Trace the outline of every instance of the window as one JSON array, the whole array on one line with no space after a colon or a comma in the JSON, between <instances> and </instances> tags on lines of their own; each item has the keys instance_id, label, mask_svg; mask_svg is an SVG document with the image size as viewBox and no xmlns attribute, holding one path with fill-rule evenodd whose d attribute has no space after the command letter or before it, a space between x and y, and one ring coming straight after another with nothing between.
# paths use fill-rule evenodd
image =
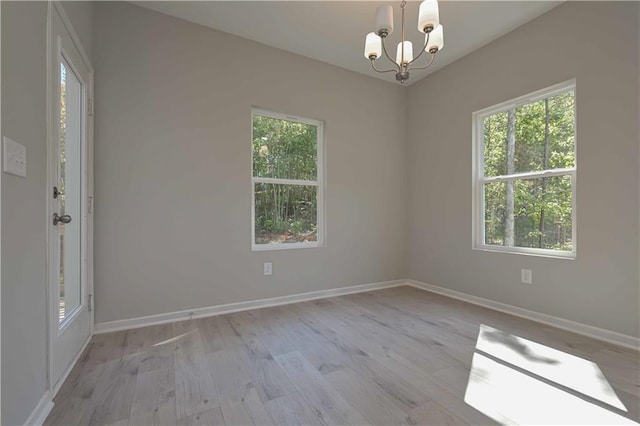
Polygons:
<instances>
[{"instance_id":1,"label":"window","mask_svg":"<svg viewBox=\"0 0 640 426\"><path fill-rule=\"evenodd\" d=\"M573 258L575 254L575 206L576 152L575 113L575 81L570 81L473 113L474 127L474 248L481 249Z\"/></svg>"},{"instance_id":2,"label":"window","mask_svg":"<svg viewBox=\"0 0 640 426\"><path fill-rule=\"evenodd\" d=\"M321 246L324 242L323 177L323 124L319 121L254 109L252 113L252 246L253 250L296 248Z\"/></svg>"}]
</instances>

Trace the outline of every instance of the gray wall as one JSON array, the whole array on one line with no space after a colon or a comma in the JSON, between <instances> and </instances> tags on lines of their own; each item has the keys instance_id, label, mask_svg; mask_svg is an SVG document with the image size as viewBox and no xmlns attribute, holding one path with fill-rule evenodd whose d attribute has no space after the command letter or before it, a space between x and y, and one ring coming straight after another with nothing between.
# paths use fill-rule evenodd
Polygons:
<instances>
[{"instance_id":1,"label":"gray wall","mask_svg":"<svg viewBox=\"0 0 640 426\"><path fill-rule=\"evenodd\" d=\"M23 424L46 391L46 222L46 68L46 26L47 6L45 2L4 2L0 3L2 9L2 71L2 134L27 146L27 179L7 174L2 175L2 260L1 290L2 294L2 425ZM89 15L71 17L74 26L90 28ZM82 44L90 44L90 40L82 38Z\"/></svg>"},{"instance_id":2,"label":"gray wall","mask_svg":"<svg viewBox=\"0 0 640 426\"><path fill-rule=\"evenodd\" d=\"M95 193L95 271L96 323L213 305L403 278L406 271L406 93L401 87L125 3L102 3L94 5L94 65L96 74ZM326 162L327 248L251 252L250 139L252 106L326 121ZM273 261L273 277L262 276L262 263Z\"/></svg>"},{"instance_id":3,"label":"gray wall","mask_svg":"<svg viewBox=\"0 0 640 426\"><path fill-rule=\"evenodd\" d=\"M568 2L410 87L409 94L409 155L410 191L409 202L411 238L409 276L417 280L634 336L639 336L638 219L639 215L638 184L639 157L638 2ZM573 261L472 250L472 176L471 116L474 111L575 77L577 82L577 259ZM520 268L533 269L533 286L520 285Z\"/></svg>"},{"instance_id":4,"label":"gray wall","mask_svg":"<svg viewBox=\"0 0 640 426\"><path fill-rule=\"evenodd\" d=\"M2 175L2 277L2 424L23 424L45 392L46 386L46 297L45 289L46 235L45 211L46 157L46 2L2 2L2 72L2 134L27 146L27 179L7 174Z\"/></svg>"},{"instance_id":5,"label":"gray wall","mask_svg":"<svg viewBox=\"0 0 640 426\"><path fill-rule=\"evenodd\" d=\"M81 41L84 50L90 60L92 60L93 42L92 43L93 29L92 21L93 9L93 3L90 1L62 1L63 7L73 27L76 34Z\"/></svg>"}]
</instances>

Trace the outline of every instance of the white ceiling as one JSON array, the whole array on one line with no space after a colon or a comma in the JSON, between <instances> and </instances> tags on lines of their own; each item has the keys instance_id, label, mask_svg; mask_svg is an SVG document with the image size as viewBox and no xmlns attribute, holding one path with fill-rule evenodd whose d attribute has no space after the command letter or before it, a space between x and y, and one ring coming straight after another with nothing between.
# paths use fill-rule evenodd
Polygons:
<instances>
[{"instance_id":1,"label":"white ceiling","mask_svg":"<svg viewBox=\"0 0 640 426\"><path fill-rule=\"evenodd\" d=\"M186 20L345 68L354 71L389 81L395 82L393 73L379 74L372 70L369 61L363 55L365 35L372 30L376 6L390 3L394 8L395 30L388 40L387 49L395 58L395 49L400 37L400 1L381 2L363 1L136 1L138 5ZM434 71L468 54L560 4L562 1L440 1L440 20L445 30L445 47L437 55L433 66L425 70L414 70L407 84L414 83ZM416 54L424 42L424 35L416 30L419 1L409 1L406 8L406 29L407 39L412 41ZM376 63L379 68L387 68L386 59L379 59Z\"/></svg>"}]
</instances>

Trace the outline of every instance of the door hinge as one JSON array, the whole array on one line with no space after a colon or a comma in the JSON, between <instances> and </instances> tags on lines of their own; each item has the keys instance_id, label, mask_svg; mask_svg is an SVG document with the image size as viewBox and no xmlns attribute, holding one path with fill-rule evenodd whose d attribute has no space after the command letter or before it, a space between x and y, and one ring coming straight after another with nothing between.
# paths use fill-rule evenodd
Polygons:
<instances>
[{"instance_id":1,"label":"door hinge","mask_svg":"<svg viewBox=\"0 0 640 426\"><path fill-rule=\"evenodd\" d=\"M93 311L93 296L92 294L88 294L88 311Z\"/></svg>"},{"instance_id":2,"label":"door hinge","mask_svg":"<svg viewBox=\"0 0 640 426\"><path fill-rule=\"evenodd\" d=\"M89 98L88 101L88 114L89 116L93 116L94 106L93 98Z\"/></svg>"},{"instance_id":3,"label":"door hinge","mask_svg":"<svg viewBox=\"0 0 640 426\"><path fill-rule=\"evenodd\" d=\"M93 213L93 203L94 197L89 195L87 205L87 210L89 214Z\"/></svg>"}]
</instances>

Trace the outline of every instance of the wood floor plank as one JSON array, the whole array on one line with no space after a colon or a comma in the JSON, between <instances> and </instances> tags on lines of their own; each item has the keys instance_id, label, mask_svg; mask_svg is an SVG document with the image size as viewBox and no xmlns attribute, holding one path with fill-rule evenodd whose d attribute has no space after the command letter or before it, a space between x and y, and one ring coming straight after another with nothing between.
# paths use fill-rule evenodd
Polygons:
<instances>
[{"instance_id":1,"label":"wood floor plank","mask_svg":"<svg viewBox=\"0 0 640 426\"><path fill-rule=\"evenodd\" d=\"M283 307L276 307L258 311L253 311L249 313L253 319L259 326L261 339L270 353L274 356L299 350L301 345L299 340L292 333L290 329L290 321L282 319Z\"/></svg>"},{"instance_id":2,"label":"wood floor plank","mask_svg":"<svg viewBox=\"0 0 640 426\"><path fill-rule=\"evenodd\" d=\"M227 425L271 425L275 424L259 396L255 388L251 387L242 398L238 398L234 397L221 399L220 404L224 420Z\"/></svg>"},{"instance_id":3,"label":"wood floor plank","mask_svg":"<svg viewBox=\"0 0 640 426\"><path fill-rule=\"evenodd\" d=\"M431 401L416 408L409 413L409 421L406 423L413 425L432 425L449 426L470 425L466 422L446 409L436 402Z\"/></svg>"},{"instance_id":4,"label":"wood floor plank","mask_svg":"<svg viewBox=\"0 0 640 426\"><path fill-rule=\"evenodd\" d=\"M84 361L84 368L88 369L100 364L118 360L122 357L125 346L126 331L122 331L118 332L101 334L94 336L88 346L88 352Z\"/></svg>"},{"instance_id":5,"label":"wood floor plank","mask_svg":"<svg viewBox=\"0 0 640 426\"><path fill-rule=\"evenodd\" d=\"M170 342L177 335L175 334L177 331L174 323L165 323L167 324L162 324L151 326L147 328L148 331L145 335L144 347L148 349L161 346Z\"/></svg>"},{"instance_id":6,"label":"wood floor plank","mask_svg":"<svg viewBox=\"0 0 640 426\"><path fill-rule=\"evenodd\" d=\"M312 426L319 426L327 424L319 419L313 410L298 393L296 393L274 399L266 403L266 407L275 423L278 425L303 426L307 425Z\"/></svg>"},{"instance_id":7,"label":"wood floor plank","mask_svg":"<svg viewBox=\"0 0 640 426\"><path fill-rule=\"evenodd\" d=\"M218 406L218 397L204 350L199 331L194 321L184 321L175 324L177 337L179 337L175 342L175 394L177 415L178 419L213 409Z\"/></svg>"},{"instance_id":8,"label":"wood floor plank","mask_svg":"<svg viewBox=\"0 0 640 426\"><path fill-rule=\"evenodd\" d=\"M300 308L305 312L306 317L300 319L314 332L321 335L326 345L332 344L342 354L341 363L364 375L374 382L400 407L406 411L410 410L431 400L428 396L414 386L391 371L376 361L359 348L354 345L350 335L340 335L331 328L331 318L323 316L321 312L316 311L308 304Z\"/></svg>"},{"instance_id":9,"label":"wood floor plank","mask_svg":"<svg viewBox=\"0 0 640 426\"><path fill-rule=\"evenodd\" d=\"M171 344L165 344L160 346L151 348L141 354L140 368L140 372L152 371L158 369L165 370L169 369L173 370L175 361L174 359L175 347Z\"/></svg>"},{"instance_id":10,"label":"wood floor plank","mask_svg":"<svg viewBox=\"0 0 640 426\"><path fill-rule=\"evenodd\" d=\"M208 354L208 365L214 377L214 382L220 400L230 398L240 399L246 396L249 390L253 387L250 372L247 368L245 363L237 356L237 352L233 350L219 350Z\"/></svg>"},{"instance_id":11,"label":"wood floor plank","mask_svg":"<svg viewBox=\"0 0 640 426\"><path fill-rule=\"evenodd\" d=\"M174 366L175 339L173 324L163 324L148 328L145 338L139 372L145 372L157 369L169 369L173 370Z\"/></svg>"},{"instance_id":12,"label":"wood floor plank","mask_svg":"<svg viewBox=\"0 0 640 426\"><path fill-rule=\"evenodd\" d=\"M263 402L295 392L295 388L287 376L271 354L266 348L258 336L255 329L255 325L250 316L246 313L234 314L230 315L228 319L230 325L236 335L240 336L244 344L239 346L235 349L237 358L242 362L249 373L253 384Z\"/></svg>"},{"instance_id":13,"label":"wood floor plank","mask_svg":"<svg viewBox=\"0 0 640 426\"><path fill-rule=\"evenodd\" d=\"M350 356L327 339L320 333L306 325L300 317L300 313L294 308L290 306L279 307L284 311L279 317L280 321L276 323L268 323L266 318L262 318L260 322L260 326L269 328L270 334L262 337L264 339L270 339L272 335L286 336L288 342L286 351L280 353L285 353L293 351L298 351L322 374L326 374L343 368L350 362ZM359 351L359 355L365 356L367 355Z\"/></svg>"},{"instance_id":14,"label":"wood floor plank","mask_svg":"<svg viewBox=\"0 0 640 426\"><path fill-rule=\"evenodd\" d=\"M486 425L495 423L494 421L468 405L464 401L464 395L451 392L437 383L432 379L431 374L423 371L418 367L412 367L408 366L403 362L398 362L391 358L375 358L382 364L404 379L410 382L433 400L439 403L450 411L455 413L470 423Z\"/></svg>"},{"instance_id":15,"label":"wood floor plank","mask_svg":"<svg viewBox=\"0 0 640 426\"><path fill-rule=\"evenodd\" d=\"M205 352L210 353L222 350L231 350L238 346L243 345L242 339L237 335L229 325L228 319L224 316L215 316L213 317L203 318L196 320L202 337Z\"/></svg>"},{"instance_id":16,"label":"wood floor plank","mask_svg":"<svg viewBox=\"0 0 640 426\"><path fill-rule=\"evenodd\" d=\"M469 418L468 422L486 424L494 423L489 419L466 405L462 399L435 383L429 375L438 370L423 364L428 360L410 360L394 350L379 342L375 343L371 333L353 333L353 329L357 330L362 326L362 322L353 320L353 313L341 313L331 306L332 300L321 300L313 303L326 309L334 315L325 316L323 320L332 324L341 333L349 335L355 343L361 347L374 359L401 378L407 381L417 388L421 394L426 394L429 399L439 400L443 405L454 410L459 409ZM342 325L338 320L345 320ZM390 337L388 333L384 335Z\"/></svg>"},{"instance_id":17,"label":"wood floor plank","mask_svg":"<svg viewBox=\"0 0 640 426\"><path fill-rule=\"evenodd\" d=\"M246 367L246 363L239 358L236 351L230 350L222 350L209 354L209 364L214 376L214 380L219 396L219 401L226 424L269 424L273 423L251 379L250 372Z\"/></svg>"},{"instance_id":18,"label":"wood floor plank","mask_svg":"<svg viewBox=\"0 0 640 426\"><path fill-rule=\"evenodd\" d=\"M152 425L156 426L163 425L173 425L177 423L175 392L175 379L173 369L156 369L145 372L140 372L138 375L130 415L130 425Z\"/></svg>"},{"instance_id":19,"label":"wood floor plank","mask_svg":"<svg viewBox=\"0 0 640 426\"><path fill-rule=\"evenodd\" d=\"M439 369L451 366L451 362L436 354L427 347L417 345L409 339L398 334L389 329L385 329L378 324L353 311L348 303L339 302L333 306L323 304L323 308L329 309L341 323L334 321L332 326L336 326L339 334L349 335L350 339L361 349L370 356L385 357L392 357L409 365L415 365L424 370L435 371Z\"/></svg>"},{"instance_id":20,"label":"wood floor plank","mask_svg":"<svg viewBox=\"0 0 640 426\"><path fill-rule=\"evenodd\" d=\"M465 393L470 373L470 369L459 367L450 367L437 371L430 376L435 383L441 386L450 392L463 398Z\"/></svg>"},{"instance_id":21,"label":"wood floor plank","mask_svg":"<svg viewBox=\"0 0 640 426\"><path fill-rule=\"evenodd\" d=\"M212 426L223 425L225 424L220 407L216 407L209 410L194 414L190 416L184 417L178 420L177 425L180 426Z\"/></svg>"},{"instance_id":22,"label":"wood floor plank","mask_svg":"<svg viewBox=\"0 0 640 426\"><path fill-rule=\"evenodd\" d=\"M607 348L599 351L593 354L592 358L600 368L606 377L613 381L622 390L635 396L640 397L640 374L637 374L638 368L640 364L640 356L630 351L622 349L614 350Z\"/></svg>"},{"instance_id":23,"label":"wood floor plank","mask_svg":"<svg viewBox=\"0 0 640 426\"><path fill-rule=\"evenodd\" d=\"M88 423L94 425L104 425L117 422L124 419L128 418L131 409L140 360L139 355L129 355L123 357L118 361L114 361L107 363L91 396L91 409L85 414L89 418ZM83 417L82 424L86 417Z\"/></svg>"},{"instance_id":24,"label":"wood floor plank","mask_svg":"<svg viewBox=\"0 0 640 426\"><path fill-rule=\"evenodd\" d=\"M112 423L111 423L105 426L129 426L129 422L128 419L122 419L122 420Z\"/></svg>"},{"instance_id":25,"label":"wood floor plank","mask_svg":"<svg viewBox=\"0 0 640 426\"><path fill-rule=\"evenodd\" d=\"M398 407L371 381L348 368L345 368L331 373L324 376L331 385L354 407L366 418L369 424L380 425L388 425L399 424L406 418L406 414Z\"/></svg>"},{"instance_id":26,"label":"wood floor plank","mask_svg":"<svg viewBox=\"0 0 640 426\"><path fill-rule=\"evenodd\" d=\"M374 345L378 346L378 351L385 351L391 348L417 364L423 363L433 370L452 365L429 347L416 340L397 331L384 322L379 321L362 311L359 306L347 299L337 298L328 300L334 307L326 306L325 308L333 311L335 315L351 329L359 331L358 335L362 344ZM370 348L364 352L369 353ZM424 363L428 359L429 363Z\"/></svg>"},{"instance_id":27,"label":"wood floor plank","mask_svg":"<svg viewBox=\"0 0 640 426\"><path fill-rule=\"evenodd\" d=\"M346 295L342 302L354 302L350 306L360 311L365 318L374 321L384 329L391 331L409 346L419 343L422 353L428 351L428 357L432 362L437 361L433 366L437 368L445 366L468 365L471 361L478 327L474 328L474 339L469 339L464 335L448 332L444 332L423 319L409 315L379 302L378 298L369 293Z\"/></svg>"},{"instance_id":28,"label":"wood floor plank","mask_svg":"<svg viewBox=\"0 0 640 426\"><path fill-rule=\"evenodd\" d=\"M122 355L129 355L144 352L146 349L146 345L149 340L149 335L152 331L151 327L144 327L126 331L123 346Z\"/></svg>"},{"instance_id":29,"label":"wood floor plank","mask_svg":"<svg viewBox=\"0 0 640 426\"><path fill-rule=\"evenodd\" d=\"M424 344L438 348L453 345L465 344L472 346L476 341L479 329L478 325L457 319L453 320L430 312L424 312L424 305L417 304L412 300L407 298L399 299L394 304L382 296L371 293L365 293L361 295L354 295L349 300L355 301L367 314L381 323L400 331L408 336L418 340Z\"/></svg>"},{"instance_id":30,"label":"wood floor plank","mask_svg":"<svg viewBox=\"0 0 640 426\"><path fill-rule=\"evenodd\" d=\"M56 425L64 425L87 424L92 403L92 398L101 376L107 365L106 362L73 377L68 378L54 400L54 408L44 423L45 426ZM82 370L84 366L79 364L75 368Z\"/></svg>"},{"instance_id":31,"label":"wood floor plank","mask_svg":"<svg viewBox=\"0 0 640 426\"><path fill-rule=\"evenodd\" d=\"M481 325L492 327L504 334L516 336L593 362L603 372L594 379L608 381L627 411L617 408L619 414L640 422L640 353L443 296L407 287L388 289L149 327L94 336L58 392L53 409L44 425L125 425L138 426L168 424L192 425L243 424L337 425L348 424L494 424L491 419L464 401L469 381L483 373L470 370ZM595 401L603 409L612 411L617 409ZM511 365L507 359L499 361L505 369ZM536 395L526 395L534 402Z\"/></svg>"},{"instance_id":32,"label":"wood floor plank","mask_svg":"<svg viewBox=\"0 0 640 426\"><path fill-rule=\"evenodd\" d=\"M299 393L314 410L321 419L328 424L351 425L359 425L367 423L366 419L336 391L316 369L297 351L275 357L296 387Z\"/></svg>"},{"instance_id":33,"label":"wood floor plank","mask_svg":"<svg viewBox=\"0 0 640 426\"><path fill-rule=\"evenodd\" d=\"M55 400L61 401L68 397L78 394L78 386L81 380L87 376L91 369L86 367L91 344L91 342L84 350L75 366L71 370L65 381L61 386L57 393Z\"/></svg>"},{"instance_id":34,"label":"wood floor plank","mask_svg":"<svg viewBox=\"0 0 640 426\"><path fill-rule=\"evenodd\" d=\"M499 325L512 324L512 321L502 322L504 315L488 309L439 295L412 288L404 288L389 297L386 293L376 298L385 300L381 303L406 315L420 320L427 324L431 324L451 338L465 337L472 342L476 340L480 323L495 323ZM516 321L526 321L519 318L511 317Z\"/></svg>"}]
</instances>

